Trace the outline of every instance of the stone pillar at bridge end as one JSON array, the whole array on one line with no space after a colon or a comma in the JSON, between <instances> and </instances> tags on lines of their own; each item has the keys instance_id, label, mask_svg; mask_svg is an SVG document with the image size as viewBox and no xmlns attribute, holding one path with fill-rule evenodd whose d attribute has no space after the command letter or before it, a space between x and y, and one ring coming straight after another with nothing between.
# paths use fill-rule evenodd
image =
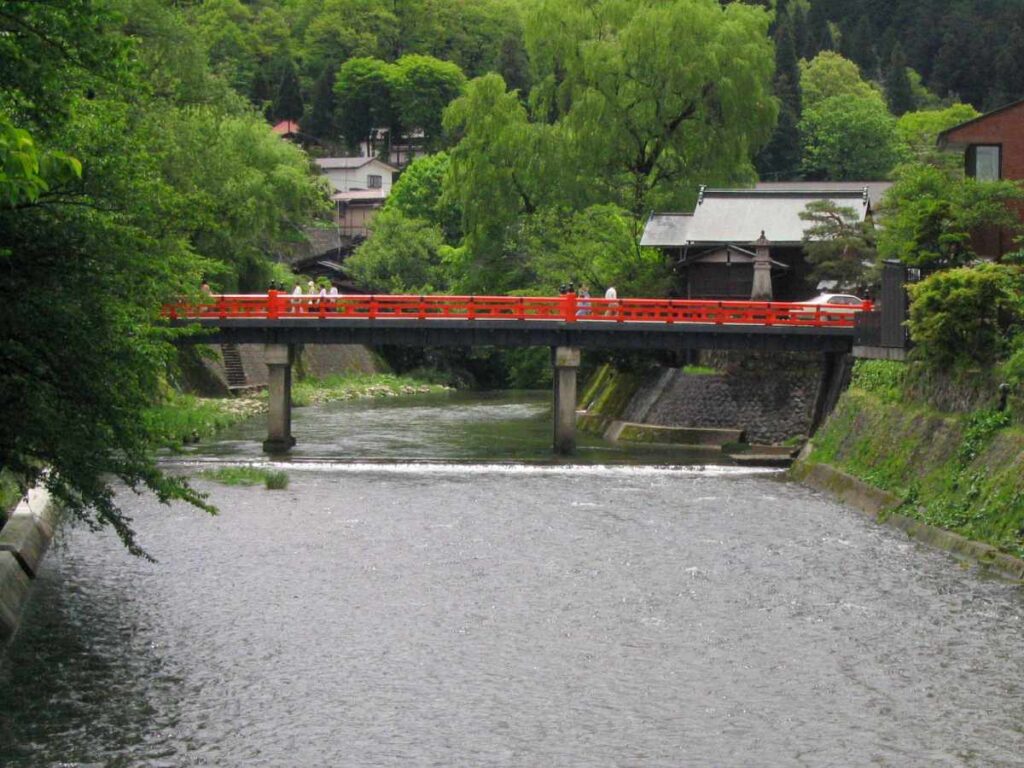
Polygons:
<instances>
[{"instance_id":1,"label":"stone pillar at bridge end","mask_svg":"<svg viewBox=\"0 0 1024 768\"><path fill-rule=\"evenodd\" d=\"M553 446L555 454L566 455L574 453L576 448L576 412L577 390L577 371L580 364L580 349L573 347L553 347L552 352L553 378Z\"/></svg>"},{"instance_id":2,"label":"stone pillar at bridge end","mask_svg":"<svg viewBox=\"0 0 1024 768\"><path fill-rule=\"evenodd\" d=\"M293 351L292 346L287 344L266 344L265 349L265 361L268 368L268 435L263 444L264 453L285 453L297 443L291 432L291 382Z\"/></svg>"}]
</instances>

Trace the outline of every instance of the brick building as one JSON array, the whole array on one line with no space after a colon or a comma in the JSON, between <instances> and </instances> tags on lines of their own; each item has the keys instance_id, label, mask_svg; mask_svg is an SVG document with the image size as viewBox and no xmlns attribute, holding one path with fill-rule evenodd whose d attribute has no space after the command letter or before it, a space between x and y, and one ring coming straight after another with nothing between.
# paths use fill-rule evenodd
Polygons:
<instances>
[{"instance_id":1,"label":"brick building","mask_svg":"<svg viewBox=\"0 0 1024 768\"><path fill-rule=\"evenodd\" d=\"M1024 181L1024 99L943 131L938 138L939 147L963 152L965 174L980 181L1007 180ZM1013 233L1005 229L993 228L975 233L973 243L977 253L982 256L997 258L1005 253L1016 249ZM1024 223L1024 205L1016 205L1018 215Z\"/></svg>"}]
</instances>

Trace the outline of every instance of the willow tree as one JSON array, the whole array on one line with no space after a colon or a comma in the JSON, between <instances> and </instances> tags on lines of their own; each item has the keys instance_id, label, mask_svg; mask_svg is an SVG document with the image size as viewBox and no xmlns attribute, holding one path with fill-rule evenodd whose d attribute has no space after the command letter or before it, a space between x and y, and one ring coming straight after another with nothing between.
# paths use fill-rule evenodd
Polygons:
<instances>
[{"instance_id":1,"label":"willow tree","mask_svg":"<svg viewBox=\"0 0 1024 768\"><path fill-rule=\"evenodd\" d=\"M721 5L715 0L681 0L668 4L651 0L627 3L615 0L535 0L526 17L526 40L538 83L530 97L536 115L563 124L586 164L579 170L590 177L600 201L619 203L639 220L652 205L683 201L701 183L732 183L753 177L752 157L770 137L779 107L771 92L775 55L768 35L769 15L761 8L740 4Z\"/></svg>"}]
</instances>

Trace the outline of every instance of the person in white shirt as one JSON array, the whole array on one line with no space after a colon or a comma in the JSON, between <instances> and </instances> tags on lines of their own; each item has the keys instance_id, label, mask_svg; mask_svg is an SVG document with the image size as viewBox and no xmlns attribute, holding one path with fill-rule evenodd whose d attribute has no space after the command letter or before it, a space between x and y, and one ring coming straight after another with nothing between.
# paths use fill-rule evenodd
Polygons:
<instances>
[{"instance_id":1,"label":"person in white shirt","mask_svg":"<svg viewBox=\"0 0 1024 768\"><path fill-rule=\"evenodd\" d=\"M616 315L618 311L617 292L614 286L609 286L606 291L604 297L607 302L612 302L606 304L605 316L612 316Z\"/></svg>"}]
</instances>

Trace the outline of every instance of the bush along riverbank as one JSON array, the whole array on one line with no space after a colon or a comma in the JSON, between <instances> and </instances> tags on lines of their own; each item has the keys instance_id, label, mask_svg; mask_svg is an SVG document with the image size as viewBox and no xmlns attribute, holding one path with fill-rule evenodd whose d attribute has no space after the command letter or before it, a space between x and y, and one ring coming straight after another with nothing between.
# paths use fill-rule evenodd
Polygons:
<instances>
[{"instance_id":1,"label":"bush along riverbank","mask_svg":"<svg viewBox=\"0 0 1024 768\"><path fill-rule=\"evenodd\" d=\"M913 364L860 360L855 367L851 385L824 426L815 437L806 465L827 464L893 496L896 505L887 510L992 546L1018 558L1024 557L1024 435L1019 400L1003 398L1001 410L998 386L987 374L938 375Z\"/></svg>"},{"instance_id":2,"label":"bush along riverbank","mask_svg":"<svg viewBox=\"0 0 1024 768\"><path fill-rule=\"evenodd\" d=\"M155 447L179 451L183 446L212 436L222 429L267 412L267 394L263 392L241 397L210 398L173 392L168 394L163 402L148 409L144 414L146 428ZM322 378L305 378L292 383L292 406L301 407L333 401L366 398L394 397L445 391L448 387L394 374L351 374L329 376Z\"/></svg>"}]
</instances>

